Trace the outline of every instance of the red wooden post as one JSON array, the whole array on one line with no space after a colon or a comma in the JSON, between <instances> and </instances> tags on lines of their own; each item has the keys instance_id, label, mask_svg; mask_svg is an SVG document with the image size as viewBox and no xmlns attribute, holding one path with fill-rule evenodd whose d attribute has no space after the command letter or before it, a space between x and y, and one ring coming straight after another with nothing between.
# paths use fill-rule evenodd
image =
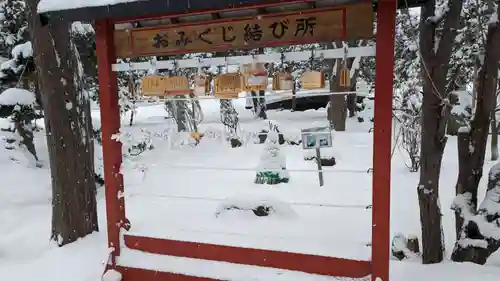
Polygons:
<instances>
[{"instance_id":1,"label":"red wooden post","mask_svg":"<svg viewBox=\"0 0 500 281\"><path fill-rule=\"evenodd\" d=\"M373 165L372 228L372 281L389 281L390 228L390 194L391 172L391 146L392 112L393 76L394 60L395 20L397 5L397 0L378 0L377 17L376 50L375 107L374 119L373 156Z\"/></svg>"},{"instance_id":2,"label":"red wooden post","mask_svg":"<svg viewBox=\"0 0 500 281\"><path fill-rule=\"evenodd\" d=\"M112 21L106 19L96 21L95 25L96 41L96 50L98 62L98 71L101 125L104 166L104 175L105 187L108 242L109 247L115 248L112 254L112 265L115 266L115 257L120 255L120 229L126 221L125 216L125 209L123 196L119 196L123 191L123 177L120 171L122 160L122 145L120 141L113 139L113 135L119 133L120 127L120 118L118 100L117 78L116 73L112 71L112 64L116 62L114 43L114 25Z\"/></svg>"}]
</instances>

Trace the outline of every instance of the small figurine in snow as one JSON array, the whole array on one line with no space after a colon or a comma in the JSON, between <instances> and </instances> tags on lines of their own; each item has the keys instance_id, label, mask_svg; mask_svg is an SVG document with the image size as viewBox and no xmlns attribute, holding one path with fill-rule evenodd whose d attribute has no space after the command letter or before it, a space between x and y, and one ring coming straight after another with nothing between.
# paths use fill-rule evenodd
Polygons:
<instances>
[{"instance_id":1,"label":"small figurine in snow","mask_svg":"<svg viewBox=\"0 0 500 281\"><path fill-rule=\"evenodd\" d=\"M278 140L278 133L274 130L269 130L264 149L261 156L259 165L257 171L255 182L257 184L271 184L288 183L290 178L288 171L286 169L286 158L280 150L280 146Z\"/></svg>"}]
</instances>

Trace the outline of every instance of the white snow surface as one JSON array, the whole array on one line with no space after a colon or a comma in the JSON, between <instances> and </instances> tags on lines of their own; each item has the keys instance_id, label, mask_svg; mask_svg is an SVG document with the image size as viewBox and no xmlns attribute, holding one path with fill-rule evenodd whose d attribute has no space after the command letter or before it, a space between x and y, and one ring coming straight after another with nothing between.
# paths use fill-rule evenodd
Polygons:
<instances>
[{"instance_id":1,"label":"white snow surface","mask_svg":"<svg viewBox=\"0 0 500 281\"><path fill-rule=\"evenodd\" d=\"M18 88L10 88L3 91L0 95L0 105L16 105L33 106L35 102L35 94L27 90Z\"/></svg>"},{"instance_id":2,"label":"white snow surface","mask_svg":"<svg viewBox=\"0 0 500 281\"><path fill-rule=\"evenodd\" d=\"M281 150L286 156L286 164L290 174L290 183L273 186L255 185L253 181L264 145L251 142L262 126L262 121L255 119L250 111L244 109L245 100L234 101L239 114L241 129L239 133L246 144L238 148L230 148L224 138L224 129L220 122L218 100L201 101L205 118L199 129L206 134L197 147L187 140L187 134L172 134L175 125L164 118L165 112L161 104L138 104L136 123L131 128L127 124L129 116L124 116L120 136L126 148L141 135L148 135L155 148L134 157L126 157L122 166L125 182L125 194L127 216L132 223L131 234L164 238L340 257L362 260L370 259L371 211L372 181L371 174L366 172L372 165L372 133L367 133L371 126L369 122L359 123L354 119L348 119L347 132L336 132L332 149L339 163L333 167L324 167L325 184L321 189L317 183L317 172L303 172L316 169L316 164L305 160L301 146L282 145ZM51 216L51 182L45 137L46 131L36 133L35 142L43 168L29 167L20 151L0 149L0 168L2 172L2 187L0 191L0 276L7 281L82 281L119 280L120 276L112 271L102 277L109 254L106 233L104 189L98 188L98 208L100 231L67 246L59 247L49 241ZM121 265L239 281L321 281L348 280L308 274L300 272L150 254L124 248L117 262ZM500 273L500 254L491 256L486 266L453 263L449 261L434 265L421 265L418 260L402 261L391 260L390 281L477 281L497 281ZM392 160L392 171L391 212L391 236L401 233L408 237L414 235L420 238L419 210L415 187L418 181L418 173L410 173L404 164L404 154L396 152ZM441 182L441 206L449 206L453 203L457 171L456 137L450 137L444 154ZM268 111L269 118L279 122L281 133L295 132L325 118L326 111L322 109L303 112ZM217 217L216 213L232 203L249 209L259 204L270 204L275 207L276 216L256 217L248 213L229 212ZM446 246L448 258L454 243L454 212L445 207L442 211ZM479 198L483 199L488 176L484 174ZM99 126L99 111L92 110L93 119ZM495 164L486 160L485 173ZM365 115L371 114L373 105L368 103ZM8 120L0 120L0 127L9 126ZM103 161L98 148L96 162ZM0 131L0 137L7 136L7 132ZM43 120L39 120L38 125L43 127Z\"/></svg>"},{"instance_id":3,"label":"white snow surface","mask_svg":"<svg viewBox=\"0 0 500 281\"><path fill-rule=\"evenodd\" d=\"M80 8L101 6L105 6L118 4L125 3L144 1L149 1L147 0L70 0L41 0L38 5L38 12L40 13L54 11L75 9Z\"/></svg>"}]
</instances>

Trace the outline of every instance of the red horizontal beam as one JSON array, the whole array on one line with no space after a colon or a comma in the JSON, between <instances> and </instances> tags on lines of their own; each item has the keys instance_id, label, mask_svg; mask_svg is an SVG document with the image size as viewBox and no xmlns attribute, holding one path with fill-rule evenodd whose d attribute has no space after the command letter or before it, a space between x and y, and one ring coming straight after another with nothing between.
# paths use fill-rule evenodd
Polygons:
<instances>
[{"instance_id":1,"label":"red horizontal beam","mask_svg":"<svg viewBox=\"0 0 500 281\"><path fill-rule=\"evenodd\" d=\"M175 273L150 270L136 268L126 267L116 267L116 270L122 274L122 281L218 281L218 279L214 279L194 276L179 274Z\"/></svg>"},{"instance_id":2,"label":"red horizontal beam","mask_svg":"<svg viewBox=\"0 0 500 281\"><path fill-rule=\"evenodd\" d=\"M243 10L258 9L267 7L280 6L294 4L301 4L314 3L314 0L283 0L278 3L267 3L258 4L254 5L242 4L236 7L232 7L225 9L210 9L206 10L190 11L182 14L176 13L170 13L139 17L134 17L120 18L114 19L114 23L126 23L140 21L154 20L170 18L173 18L190 15L189 16L195 15L208 14L231 11L238 11Z\"/></svg>"},{"instance_id":3,"label":"red horizontal beam","mask_svg":"<svg viewBox=\"0 0 500 281\"><path fill-rule=\"evenodd\" d=\"M358 278L366 276L371 273L371 263L367 261L359 261L330 257L268 250L219 245L203 243L181 241L166 239L153 238L130 235L124 235L125 245L129 248L155 254L157 254L224 262L299 271L314 274L343 277L351 277Z\"/></svg>"}]
</instances>

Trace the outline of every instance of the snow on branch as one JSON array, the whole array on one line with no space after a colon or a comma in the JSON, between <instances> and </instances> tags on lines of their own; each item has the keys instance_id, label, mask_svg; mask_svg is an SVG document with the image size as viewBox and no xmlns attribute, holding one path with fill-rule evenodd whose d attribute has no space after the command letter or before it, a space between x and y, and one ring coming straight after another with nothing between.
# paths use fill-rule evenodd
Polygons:
<instances>
[{"instance_id":1,"label":"snow on branch","mask_svg":"<svg viewBox=\"0 0 500 281\"><path fill-rule=\"evenodd\" d=\"M448 1L443 1L443 3L439 4L438 5L435 10L434 16L431 16L426 19L427 24L428 23L435 24L439 24L444 18L449 11L450 10Z\"/></svg>"}]
</instances>

